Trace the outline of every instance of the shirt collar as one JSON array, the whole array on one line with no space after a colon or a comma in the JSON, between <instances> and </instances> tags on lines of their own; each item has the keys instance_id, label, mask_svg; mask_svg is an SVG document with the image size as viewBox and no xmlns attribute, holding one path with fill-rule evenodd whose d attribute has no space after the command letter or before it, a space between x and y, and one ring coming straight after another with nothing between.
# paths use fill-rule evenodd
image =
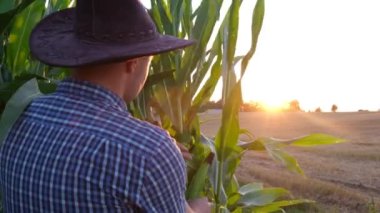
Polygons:
<instances>
[{"instance_id":1,"label":"shirt collar","mask_svg":"<svg viewBox=\"0 0 380 213\"><path fill-rule=\"evenodd\" d=\"M113 92L99 85L86 81L79 80L75 80L71 78L62 81L58 84L57 93L71 96L75 96L81 99L89 99L87 100L102 102L103 104L107 104L116 106L120 109L126 111L126 105L123 99Z\"/></svg>"}]
</instances>

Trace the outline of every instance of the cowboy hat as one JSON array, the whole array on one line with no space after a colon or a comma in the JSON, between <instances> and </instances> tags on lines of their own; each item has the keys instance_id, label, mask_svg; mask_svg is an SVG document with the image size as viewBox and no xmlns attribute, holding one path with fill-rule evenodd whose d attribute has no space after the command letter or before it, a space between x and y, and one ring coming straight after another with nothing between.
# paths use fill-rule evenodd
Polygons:
<instances>
[{"instance_id":1,"label":"cowboy hat","mask_svg":"<svg viewBox=\"0 0 380 213\"><path fill-rule=\"evenodd\" d=\"M33 30L30 37L30 49L33 56L46 64L55 66L68 67L77 67L87 65L119 61L144 56L157 54L168 51L185 47L193 44L193 41L181 39L172 36L159 34L152 20L143 5L137 0L77 0L77 7L62 10L49 15L39 22Z\"/></svg>"}]
</instances>

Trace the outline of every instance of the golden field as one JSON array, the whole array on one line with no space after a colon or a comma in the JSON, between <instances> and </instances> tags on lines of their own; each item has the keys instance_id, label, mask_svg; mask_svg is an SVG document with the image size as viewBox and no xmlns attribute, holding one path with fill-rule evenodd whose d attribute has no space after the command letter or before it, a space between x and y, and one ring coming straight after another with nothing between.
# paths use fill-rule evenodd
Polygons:
<instances>
[{"instance_id":1,"label":"golden field","mask_svg":"<svg viewBox=\"0 0 380 213\"><path fill-rule=\"evenodd\" d=\"M307 198L317 201L316 205L303 207L303 211L310 212L380 212L380 112L327 113L307 113L303 112L287 113L243 112L239 114L241 127L249 130L257 137L293 138L313 133L324 133L346 139L345 143L307 148L299 147L287 147L287 151L296 157L306 177L289 172L282 166L272 161L265 153L248 151L244 156L238 170L237 175L240 182L245 183L256 181L264 183L268 186L278 186L283 187L291 191L294 198ZM208 111L201 114L202 130L205 135L212 137L216 132L220 124L220 111ZM287 212L300 212L296 208Z\"/></svg>"}]
</instances>

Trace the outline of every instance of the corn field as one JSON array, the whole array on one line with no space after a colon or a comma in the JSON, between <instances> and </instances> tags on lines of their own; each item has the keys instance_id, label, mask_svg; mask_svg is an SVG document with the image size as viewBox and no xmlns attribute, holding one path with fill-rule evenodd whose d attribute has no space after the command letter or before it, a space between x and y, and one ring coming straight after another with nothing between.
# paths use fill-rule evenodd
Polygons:
<instances>
[{"instance_id":1,"label":"corn field","mask_svg":"<svg viewBox=\"0 0 380 213\"><path fill-rule=\"evenodd\" d=\"M240 10L243 0L200 0L200 4L194 5L191 0L151 0L148 10L160 33L195 40L196 44L183 50L162 54L154 57L151 65L147 82L139 97L127 105L130 111L136 117L149 122L157 123L179 142L185 145L193 155L192 160L187 161L188 181L186 194L187 200L206 196L213 205L213 212L272 212L280 210L287 206L313 202L309 200L285 200L289 192L281 188L264 188L262 183L253 183L241 186L235 176L235 172L245 151L265 151L274 159L292 171L304 175L295 158L284 151L283 146L312 146L322 144L336 143L343 140L323 134L314 134L301 138L281 141L270 138L257 138L251 133L239 127L238 115L242 98L241 82L250 61L255 53L264 19L265 0L258 0L252 9L251 26L239 26ZM1 33L0 60L0 108L2 112L0 139L3 140L8 132L4 130L11 126L19 114L35 96L54 92L57 82L70 75L70 70L48 66L32 58L29 53L28 41L31 30L40 19L55 11L74 6L75 2L71 0L3 0L0 4L0 29ZM220 80L223 84L222 95L223 108L221 126L214 138L208 138L202 134L200 127L200 119L197 112L210 98ZM237 38L240 27L251 27L251 38L249 51L243 55L236 55ZM242 134L251 139L244 142L239 139ZM226 7L227 11L222 11L222 7Z\"/></svg>"}]
</instances>

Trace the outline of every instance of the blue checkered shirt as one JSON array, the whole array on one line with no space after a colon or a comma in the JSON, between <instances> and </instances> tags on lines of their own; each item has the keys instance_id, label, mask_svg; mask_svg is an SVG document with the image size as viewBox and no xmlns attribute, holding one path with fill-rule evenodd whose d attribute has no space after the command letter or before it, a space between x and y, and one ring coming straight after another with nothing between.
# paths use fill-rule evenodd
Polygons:
<instances>
[{"instance_id":1,"label":"blue checkered shirt","mask_svg":"<svg viewBox=\"0 0 380 213\"><path fill-rule=\"evenodd\" d=\"M6 212L161 212L185 212L185 201L184 197L186 176L186 170L184 161L173 140L165 131L153 125L133 118L128 112L122 99L115 94L99 86L86 82L73 81L69 79L60 83L56 93L40 97L32 102L14 125L3 145L0 154L0 183L3 196L3 201Z\"/></svg>"}]
</instances>

